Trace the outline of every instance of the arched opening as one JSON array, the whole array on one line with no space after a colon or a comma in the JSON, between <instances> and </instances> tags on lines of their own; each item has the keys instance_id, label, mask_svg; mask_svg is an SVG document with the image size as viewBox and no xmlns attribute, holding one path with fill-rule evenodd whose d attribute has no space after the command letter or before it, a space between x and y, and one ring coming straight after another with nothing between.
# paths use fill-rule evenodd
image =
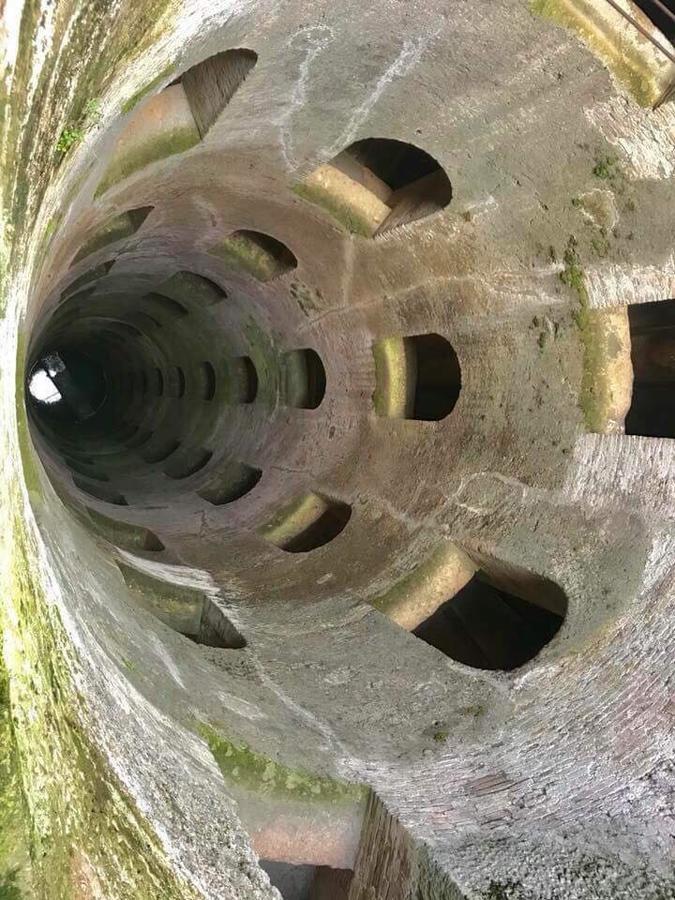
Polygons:
<instances>
[{"instance_id":1,"label":"arched opening","mask_svg":"<svg viewBox=\"0 0 675 900\"><path fill-rule=\"evenodd\" d=\"M376 390L374 396L375 408L379 415L428 421L439 421L449 415L455 407L461 391L461 372L458 357L449 341L443 335L427 334L388 338L375 343L373 349L376 371Z\"/></svg>"},{"instance_id":2,"label":"arched opening","mask_svg":"<svg viewBox=\"0 0 675 900\"><path fill-rule=\"evenodd\" d=\"M283 401L286 405L299 408L312 409L318 408L324 398L326 389L326 375L323 363L317 352L312 349L302 349L288 352L284 356L282 362L282 395Z\"/></svg>"},{"instance_id":3,"label":"arched opening","mask_svg":"<svg viewBox=\"0 0 675 900\"><path fill-rule=\"evenodd\" d=\"M160 579L136 568L120 562L118 567L134 600L168 627L198 644L225 649L243 649L246 645L245 639L216 603L199 591Z\"/></svg>"},{"instance_id":4,"label":"arched opening","mask_svg":"<svg viewBox=\"0 0 675 900\"><path fill-rule=\"evenodd\" d=\"M250 357L247 356L234 359L231 363L231 375L234 398L235 402L243 404L249 404L255 401L258 393L258 388L259 384L257 372L254 364Z\"/></svg>"},{"instance_id":5,"label":"arched opening","mask_svg":"<svg viewBox=\"0 0 675 900\"><path fill-rule=\"evenodd\" d=\"M243 229L234 232L222 242L211 248L210 252L224 260L228 265L261 281L266 282L280 277L296 268L297 259L290 249L280 241L270 235L257 231Z\"/></svg>"},{"instance_id":6,"label":"arched opening","mask_svg":"<svg viewBox=\"0 0 675 900\"><path fill-rule=\"evenodd\" d=\"M259 530L260 535L287 553L307 553L331 542L341 534L350 520L352 511L350 505L315 493L310 493L299 498L288 506L279 511L277 515Z\"/></svg>"},{"instance_id":7,"label":"arched opening","mask_svg":"<svg viewBox=\"0 0 675 900\"><path fill-rule=\"evenodd\" d=\"M156 87L157 80L151 82L127 100L122 111L131 114L128 123L118 139L109 164L96 190L97 197L140 170L168 157L187 152L200 143L233 97L258 60L255 52L245 49L233 49L216 54L189 69L152 97L147 95Z\"/></svg>"},{"instance_id":8,"label":"arched opening","mask_svg":"<svg viewBox=\"0 0 675 900\"><path fill-rule=\"evenodd\" d=\"M249 49L231 49L214 55L187 70L180 78L188 103L201 138L204 138L223 110L229 103L256 64L258 58L256 53Z\"/></svg>"},{"instance_id":9,"label":"arched opening","mask_svg":"<svg viewBox=\"0 0 675 900\"><path fill-rule=\"evenodd\" d=\"M631 435L642 435L652 437L675 438L675 299L632 305L628 307L632 362L634 380L631 406L625 420L625 433Z\"/></svg>"},{"instance_id":10,"label":"arched opening","mask_svg":"<svg viewBox=\"0 0 675 900\"><path fill-rule=\"evenodd\" d=\"M447 207L452 198L452 188L449 178L438 162L427 152L409 143L387 138L368 138L352 144L327 163L310 173L296 189L301 196L322 206L352 232L366 236L382 234L399 226L419 220Z\"/></svg>"},{"instance_id":11,"label":"arched opening","mask_svg":"<svg viewBox=\"0 0 675 900\"><path fill-rule=\"evenodd\" d=\"M481 569L470 581L415 629L413 634L458 662L475 668L510 671L532 659L552 640L563 624L567 609L567 600L563 591L551 581L524 573L508 578L494 578Z\"/></svg>"}]
</instances>

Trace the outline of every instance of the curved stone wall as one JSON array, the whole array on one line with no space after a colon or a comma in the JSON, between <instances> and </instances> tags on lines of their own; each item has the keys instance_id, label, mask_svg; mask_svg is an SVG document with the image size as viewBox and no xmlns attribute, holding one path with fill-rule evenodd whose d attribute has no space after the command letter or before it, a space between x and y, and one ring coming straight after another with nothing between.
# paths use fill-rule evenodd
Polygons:
<instances>
[{"instance_id":1,"label":"curved stone wall","mask_svg":"<svg viewBox=\"0 0 675 900\"><path fill-rule=\"evenodd\" d=\"M102 9L63 1L5 11L7 113L3 141L2 479L5 667L34 864L31 876L37 896L263 898L355 900L421 898L663 898L675 889L672 877L671 677L675 298L672 101L653 107L674 74L660 53L603 0L394 3L131 3ZM622 0L648 32L665 41L644 12Z\"/></svg>"}]
</instances>

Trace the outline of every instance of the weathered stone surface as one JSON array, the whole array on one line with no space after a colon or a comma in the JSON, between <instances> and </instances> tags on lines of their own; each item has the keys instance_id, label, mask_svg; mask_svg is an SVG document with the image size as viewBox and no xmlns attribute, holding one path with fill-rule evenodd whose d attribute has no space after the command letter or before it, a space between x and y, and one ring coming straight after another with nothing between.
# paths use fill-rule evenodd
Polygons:
<instances>
[{"instance_id":1,"label":"weathered stone surface","mask_svg":"<svg viewBox=\"0 0 675 900\"><path fill-rule=\"evenodd\" d=\"M2 632L12 726L34 854L21 889L48 897L278 898L258 860L355 871L334 887L351 899L661 900L673 894L672 658L675 440L623 432L633 373L642 370L625 307L674 297L673 104L645 108L670 70L597 0L453 2L256 3L146 0L101 7L59 0L53 4L7 4L4 15L0 376ZM463 666L409 632L472 577L474 569L546 608L540 585L554 585L568 602L564 625L533 659L507 673ZM328 204L305 190L346 147L368 137L391 138L424 149L453 184L450 205L375 236L376 210L360 223L350 199L332 183ZM200 130L188 153L144 154L142 167L119 162L142 139L132 122L174 127L175 79L219 53L243 48L257 56L241 79L208 88ZM107 373L109 394L102 414L66 427L26 398L27 375L54 345L85 349ZM415 418L410 401L420 373L407 362L404 336L445 336L459 359L462 386L454 409L443 419ZM310 348L325 368L326 394L315 409L284 404L287 355ZM179 628L129 588L170 583L169 600L195 599ZM199 639L206 605L227 620L247 644L230 650ZM332 505L349 513L324 542L289 553L293 539L315 525ZM270 254L231 235L269 234L290 254ZM670 383L670 354L658 351Z\"/></svg>"}]
</instances>

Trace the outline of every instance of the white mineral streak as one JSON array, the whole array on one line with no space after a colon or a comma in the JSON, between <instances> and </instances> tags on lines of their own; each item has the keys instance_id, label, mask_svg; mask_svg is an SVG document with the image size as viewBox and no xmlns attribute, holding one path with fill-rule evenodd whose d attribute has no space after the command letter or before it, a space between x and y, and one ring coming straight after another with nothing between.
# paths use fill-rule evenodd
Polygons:
<instances>
[{"instance_id":1,"label":"white mineral streak","mask_svg":"<svg viewBox=\"0 0 675 900\"><path fill-rule=\"evenodd\" d=\"M6 0L3 7L0 25L0 68L3 73L3 78L7 78L7 85L10 85L17 56L19 44L21 20L24 5L22 0Z\"/></svg>"},{"instance_id":2,"label":"white mineral streak","mask_svg":"<svg viewBox=\"0 0 675 900\"><path fill-rule=\"evenodd\" d=\"M675 172L675 104L666 104L654 111L640 107L624 96L616 96L586 109L585 113L590 122L596 127L606 140L620 151L621 162L630 177L638 179L663 180L670 178Z\"/></svg>"},{"instance_id":3,"label":"white mineral streak","mask_svg":"<svg viewBox=\"0 0 675 900\"><path fill-rule=\"evenodd\" d=\"M407 75L419 62L426 48L439 32L438 30L430 34L404 43L398 54L378 79L371 91L353 112L343 131L332 146L326 150L324 155L326 159L330 159L356 138L359 128L367 120L370 113L392 82Z\"/></svg>"},{"instance_id":4,"label":"white mineral streak","mask_svg":"<svg viewBox=\"0 0 675 900\"><path fill-rule=\"evenodd\" d=\"M675 255L671 255L661 266L631 264L618 264L606 262L588 266L585 271L585 284L589 300L589 305L593 308L600 308L627 305L657 301L675 296Z\"/></svg>"},{"instance_id":5,"label":"white mineral streak","mask_svg":"<svg viewBox=\"0 0 675 900\"><path fill-rule=\"evenodd\" d=\"M291 129L291 120L294 113L305 105L308 81L312 65L321 52L331 43L335 36L333 30L326 26L317 26L301 30L292 40L290 50L298 39L307 44L306 51L299 68L298 78L293 85L288 102L283 108L280 115L276 121L279 131L282 152L289 168L295 168L295 160L293 150L293 137Z\"/></svg>"}]
</instances>

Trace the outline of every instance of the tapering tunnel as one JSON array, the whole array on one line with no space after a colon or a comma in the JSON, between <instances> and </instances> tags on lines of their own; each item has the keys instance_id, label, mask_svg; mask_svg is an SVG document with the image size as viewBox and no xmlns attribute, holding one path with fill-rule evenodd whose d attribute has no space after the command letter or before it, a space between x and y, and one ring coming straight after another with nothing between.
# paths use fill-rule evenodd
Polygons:
<instances>
[{"instance_id":1,"label":"tapering tunnel","mask_svg":"<svg viewBox=\"0 0 675 900\"><path fill-rule=\"evenodd\" d=\"M653 47L605 0L578 15L524 2L428 3L424 15L384 2L308 11L292 1L281 16L264 3L232 14L196 2L143 61L102 85L99 118L73 147L60 151L52 188L33 208L37 224L31 233L18 357L18 438L54 620L66 634L76 689L44 692L72 704L115 774L109 782L149 824L169 862L201 897L299 900L407 900L565 897L570 884L580 900L619 900L615 877L588 878L587 848L641 899L664 897L672 885L649 856L630 866L615 841L667 831L639 778L658 769L658 749L635 738L625 696L663 687L649 659L662 658L668 549L675 420L670 396L675 378L672 164L666 145L674 106L662 103L672 73ZM620 0L657 41L668 40L643 4ZM158 877L146 893L133 864L134 896L174 896ZM93 861L100 852L86 827L79 838ZM108 870L104 896L118 897ZM607 46L622 47L621 67Z\"/></svg>"}]
</instances>

